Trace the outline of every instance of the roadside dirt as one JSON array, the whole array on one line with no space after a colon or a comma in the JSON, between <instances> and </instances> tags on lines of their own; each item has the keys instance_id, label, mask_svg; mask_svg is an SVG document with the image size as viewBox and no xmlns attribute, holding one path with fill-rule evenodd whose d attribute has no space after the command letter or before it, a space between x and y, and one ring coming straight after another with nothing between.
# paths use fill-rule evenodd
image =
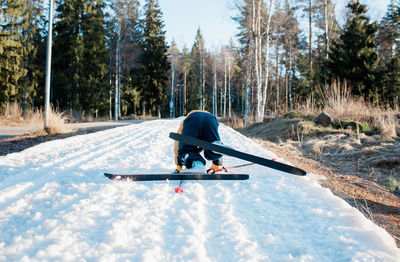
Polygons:
<instances>
[{"instance_id":1,"label":"roadside dirt","mask_svg":"<svg viewBox=\"0 0 400 262\"><path fill-rule=\"evenodd\" d=\"M54 134L50 135L42 130L37 131L33 133L24 135L17 135L12 137L0 139L0 157L8 154L22 151L37 144L53 140L66 138L68 137L96 132L107 129L113 128L124 125L128 124L130 123L116 123L108 122L110 123L98 122L91 122L87 123L68 124L67 132L59 134Z\"/></svg>"},{"instance_id":2,"label":"roadside dirt","mask_svg":"<svg viewBox=\"0 0 400 262\"><path fill-rule=\"evenodd\" d=\"M400 181L400 140L389 139L377 136L367 136L363 134L356 134L348 130L344 131L339 131L313 127L313 122L300 120L277 119L267 123L257 124L236 130L253 139L278 155L310 173L320 174L325 178L319 181L321 185L328 188L336 195L342 198L354 207L358 209L368 218L391 234L400 248L400 191L390 192L386 186L390 177Z\"/></svg>"}]
</instances>

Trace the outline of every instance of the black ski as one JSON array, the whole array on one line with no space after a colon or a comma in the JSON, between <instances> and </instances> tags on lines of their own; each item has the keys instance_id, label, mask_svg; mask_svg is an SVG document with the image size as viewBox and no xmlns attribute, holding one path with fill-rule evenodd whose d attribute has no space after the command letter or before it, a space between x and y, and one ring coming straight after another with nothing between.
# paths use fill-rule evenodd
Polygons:
<instances>
[{"instance_id":1,"label":"black ski","mask_svg":"<svg viewBox=\"0 0 400 262\"><path fill-rule=\"evenodd\" d=\"M145 181L170 180L244 180L249 179L249 175L245 174L240 174L218 173L213 174L201 173L183 173L161 174L116 174L104 173L105 176L112 180L122 180L141 181Z\"/></svg>"},{"instance_id":2,"label":"black ski","mask_svg":"<svg viewBox=\"0 0 400 262\"><path fill-rule=\"evenodd\" d=\"M214 144L195 138L184 135L170 132L169 137L182 143L200 147L201 148L209 150L234 157L251 162L268 167L281 171L301 176L305 176L307 173L302 169L285 164L267 159L257 156L242 152L223 146Z\"/></svg>"}]
</instances>

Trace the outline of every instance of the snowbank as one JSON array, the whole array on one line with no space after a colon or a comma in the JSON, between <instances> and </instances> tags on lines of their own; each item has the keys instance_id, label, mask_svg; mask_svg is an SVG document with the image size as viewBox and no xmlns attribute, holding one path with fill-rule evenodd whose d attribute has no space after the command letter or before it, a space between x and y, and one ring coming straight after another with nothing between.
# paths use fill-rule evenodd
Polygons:
<instances>
[{"instance_id":1,"label":"snowbank","mask_svg":"<svg viewBox=\"0 0 400 262\"><path fill-rule=\"evenodd\" d=\"M391 236L367 219L362 214L309 177L298 177L256 165L235 171L250 174L250 179L245 181L188 181L183 184L184 194L175 194L174 189L180 181L138 182L109 181L103 176L103 172L138 173L171 172L174 168L172 141L168 137L169 132L176 131L180 120L156 120L44 143L21 152L0 157L0 261L127 261L346 261L396 261L400 256L400 252ZM237 149L265 157L275 157L272 153L222 124L220 130L223 142ZM225 166L241 164L246 162L226 156Z\"/></svg>"}]
</instances>

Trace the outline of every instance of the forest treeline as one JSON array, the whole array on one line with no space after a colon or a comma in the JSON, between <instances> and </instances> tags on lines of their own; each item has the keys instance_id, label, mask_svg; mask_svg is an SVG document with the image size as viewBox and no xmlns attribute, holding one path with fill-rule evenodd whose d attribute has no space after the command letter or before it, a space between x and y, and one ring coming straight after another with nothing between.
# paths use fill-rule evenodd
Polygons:
<instances>
[{"instance_id":1,"label":"forest treeline","mask_svg":"<svg viewBox=\"0 0 400 262\"><path fill-rule=\"evenodd\" d=\"M335 83L345 83L352 95L374 105L396 108L400 105L400 1L391 1L384 17L379 22L373 22L367 15L367 7L356 0L348 1L343 25L339 24L335 14L335 6L332 0L239 0L235 2L236 15L232 18L237 24L239 33L226 45L217 50L208 50L205 46L201 28L197 28L197 33L192 46L179 49L175 42L166 43L163 16L157 0L146 0L143 6L136 0L55 0L55 14L53 22L53 46L50 101L54 107L67 112L114 118L147 115L167 117L183 115L193 109L204 109L224 118L239 114L247 122L249 118L260 122L268 115L290 110L305 104L318 106L324 93ZM45 69L48 20L48 0L2 0L0 8L0 111L4 111L8 103L17 102L26 110L43 107L44 103Z\"/></svg>"}]
</instances>

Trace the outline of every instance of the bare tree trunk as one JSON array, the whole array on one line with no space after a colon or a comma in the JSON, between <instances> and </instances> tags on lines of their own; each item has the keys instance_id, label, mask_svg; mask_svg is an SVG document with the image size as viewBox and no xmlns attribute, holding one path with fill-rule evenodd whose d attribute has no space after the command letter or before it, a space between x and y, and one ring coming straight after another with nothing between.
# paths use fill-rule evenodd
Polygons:
<instances>
[{"instance_id":1,"label":"bare tree trunk","mask_svg":"<svg viewBox=\"0 0 400 262\"><path fill-rule=\"evenodd\" d=\"M119 47L118 52L118 58L119 56L118 63L118 116L120 117L122 116L121 109L121 50Z\"/></svg>"},{"instance_id":2,"label":"bare tree trunk","mask_svg":"<svg viewBox=\"0 0 400 262\"><path fill-rule=\"evenodd\" d=\"M183 116L183 87L180 83L178 90L179 90L179 116Z\"/></svg>"},{"instance_id":3,"label":"bare tree trunk","mask_svg":"<svg viewBox=\"0 0 400 262\"><path fill-rule=\"evenodd\" d=\"M223 118L226 118L226 110L227 100L226 102L227 94L227 66L226 55L224 55L224 94L223 98L224 97L223 114Z\"/></svg>"},{"instance_id":4,"label":"bare tree trunk","mask_svg":"<svg viewBox=\"0 0 400 262\"><path fill-rule=\"evenodd\" d=\"M220 93L220 114L222 117L223 113L223 88L221 84ZM216 91L218 95L218 87L217 81L218 83L217 75L216 73L216 89L217 91ZM217 95L216 98L218 97Z\"/></svg>"},{"instance_id":5,"label":"bare tree trunk","mask_svg":"<svg viewBox=\"0 0 400 262\"><path fill-rule=\"evenodd\" d=\"M110 88L109 93L109 119L112 120L112 75L111 71L112 61L112 56L111 47L110 49L109 62L109 66L110 70L109 75L110 78L109 79Z\"/></svg>"},{"instance_id":6,"label":"bare tree trunk","mask_svg":"<svg viewBox=\"0 0 400 262\"><path fill-rule=\"evenodd\" d=\"M289 79L288 72L288 68L286 65L285 70L285 111L289 110L288 109L288 96L289 92L288 89L289 91L288 85L289 85L288 81Z\"/></svg>"},{"instance_id":7,"label":"bare tree trunk","mask_svg":"<svg viewBox=\"0 0 400 262\"><path fill-rule=\"evenodd\" d=\"M280 88L279 69L279 43L277 39L276 41L276 92L275 109L275 113L277 114L279 113L279 109L280 93Z\"/></svg>"},{"instance_id":8,"label":"bare tree trunk","mask_svg":"<svg viewBox=\"0 0 400 262\"><path fill-rule=\"evenodd\" d=\"M203 59L202 48L201 44L199 45L200 51L200 84L199 88L200 98L200 110L204 110L203 103Z\"/></svg>"},{"instance_id":9,"label":"bare tree trunk","mask_svg":"<svg viewBox=\"0 0 400 262\"><path fill-rule=\"evenodd\" d=\"M170 107L170 118L173 118L175 116L174 97L175 78L175 62L173 57L171 57L172 68L171 73L171 90Z\"/></svg>"},{"instance_id":10,"label":"bare tree trunk","mask_svg":"<svg viewBox=\"0 0 400 262\"><path fill-rule=\"evenodd\" d=\"M212 99L212 110L214 115L217 116L217 102L216 81L216 67L214 63L213 74L213 82Z\"/></svg>"},{"instance_id":11,"label":"bare tree trunk","mask_svg":"<svg viewBox=\"0 0 400 262\"><path fill-rule=\"evenodd\" d=\"M251 91L250 80L251 82L251 58L249 58L248 64L246 68L246 81L245 92L244 111L244 125L246 126L248 123L248 117L250 104L250 100L249 98Z\"/></svg>"},{"instance_id":12,"label":"bare tree trunk","mask_svg":"<svg viewBox=\"0 0 400 262\"><path fill-rule=\"evenodd\" d=\"M312 60L313 55L312 46L312 0L309 0L309 62L310 72L312 72L313 68L313 64Z\"/></svg>"},{"instance_id":13,"label":"bare tree trunk","mask_svg":"<svg viewBox=\"0 0 400 262\"><path fill-rule=\"evenodd\" d=\"M256 19L256 10L254 0L252 0L252 15L250 36L248 58L246 72L246 83L245 90L244 113L244 125L247 125L249 120L248 118L252 111L253 100L253 88L251 82L252 71L253 63L254 58L254 69L257 70L258 66L256 65L257 63L256 59L257 55L256 41L255 37ZM256 76L257 79L257 73ZM258 84L258 82L255 83Z\"/></svg>"},{"instance_id":14,"label":"bare tree trunk","mask_svg":"<svg viewBox=\"0 0 400 262\"><path fill-rule=\"evenodd\" d=\"M110 88L109 93L109 119L112 120L112 91Z\"/></svg>"},{"instance_id":15,"label":"bare tree trunk","mask_svg":"<svg viewBox=\"0 0 400 262\"><path fill-rule=\"evenodd\" d=\"M325 61L328 61L329 59L329 48L328 23L328 11L327 0L324 0L324 14L325 34ZM328 84L327 81L327 76L325 72L324 80L325 78L325 87L326 89ZM326 69L325 71L326 72Z\"/></svg>"},{"instance_id":16,"label":"bare tree trunk","mask_svg":"<svg viewBox=\"0 0 400 262\"><path fill-rule=\"evenodd\" d=\"M265 81L263 93L261 108L261 118L264 119L265 112L266 108L266 103L268 90L269 82L269 72L270 72L268 63L270 47L270 29L272 14L272 7L274 3L274 0L270 0L269 7L269 11L267 24L266 35L266 42L265 63Z\"/></svg>"},{"instance_id":17,"label":"bare tree trunk","mask_svg":"<svg viewBox=\"0 0 400 262\"><path fill-rule=\"evenodd\" d=\"M223 88L221 84L220 93L220 114L222 117L223 113ZM218 90L218 85L216 85L217 87Z\"/></svg>"},{"instance_id":18,"label":"bare tree trunk","mask_svg":"<svg viewBox=\"0 0 400 262\"><path fill-rule=\"evenodd\" d=\"M253 28L253 34L255 35L255 39L254 44L255 42L254 51L254 57L255 61L254 65L255 69L256 87L256 122L261 122L262 120L261 116L262 98L262 93L261 72L259 63L261 62L260 59L261 37L260 31L261 23L261 0L258 0L257 9L255 28ZM254 18L254 13L253 15L253 20ZM253 6L254 4L254 0L253 1Z\"/></svg>"},{"instance_id":19,"label":"bare tree trunk","mask_svg":"<svg viewBox=\"0 0 400 262\"><path fill-rule=\"evenodd\" d=\"M145 117L146 115L146 103L144 100L142 103L142 116Z\"/></svg>"},{"instance_id":20,"label":"bare tree trunk","mask_svg":"<svg viewBox=\"0 0 400 262\"><path fill-rule=\"evenodd\" d=\"M289 49L289 64L288 73L289 71L288 80L288 101L289 111L293 110L292 109L292 75L293 77L292 70L292 50L291 39L289 39L290 48Z\"/></svg>"},{"instance_id":21,"label":"bare tree trunk","mask_svg":"<svg viewBox=\"0 0 400 262\"><path fill-rule=\"evenodd\" d=\"M231 102L232 104L231 97L231 69L230 58L229 56L228 71L228 115L230 119L232 115L231 114Z\"/></svg>"},{"instance_id":22,"label":"bare tree trunk","mask_svg":"<svg viewBox=\"0 0 400 262\"><path fill-rule=\"evenodd\" d=\"M120 31L120 27L119 16L117 13L118 17L118 19L117 28L118 26L117 33L118 31L117 36L116 55L116 66L115 85L114 110L114 120L117 121L118 121L119 115L119 109L118 111L119 105L119 59L120 59L119 55L119 51Z\"/></svg>"},{"instance_id":23,"label":"bare tree trunk","mask_svg":"<svg viewBox=\"0 0 400 262\"><path fill-rule=\"evenodd\" d=\"M328 23L328 11L327 0L324 0L324 16L325 32L325 57L327 61L329 58L329 32Z\"/></svg>"},{"instance_id":24,"label":"bare tree trunk","mask_svg":"<svg viewBox=\"0 0 400 262\"><path fill-rule=\"evenodd\" d=\"M183 89L184 87L183 94L183 114L186 115L186 104L187 100L186 91L186 83L187 73L186 68L185 66L184 73L184 85Z\"/></svg>"}]
</instances>

